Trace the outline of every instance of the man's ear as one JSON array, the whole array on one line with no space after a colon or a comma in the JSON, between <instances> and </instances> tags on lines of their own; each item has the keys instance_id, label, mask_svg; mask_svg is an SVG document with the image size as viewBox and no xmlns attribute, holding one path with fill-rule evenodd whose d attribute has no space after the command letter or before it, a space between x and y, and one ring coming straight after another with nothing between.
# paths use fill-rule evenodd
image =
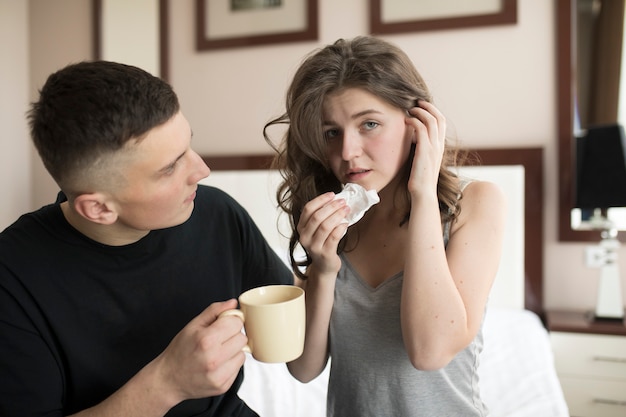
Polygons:
<instances>
[{"instance_id":1,"label":"man's ear","mask_svg":"<svg viewBox=\"0 0 626 417\"><path fill-rule=\"evenodd\" d=\"M80 194L73 201L74 210L84 218L92 222L105 225L113 224L118 219L118 214L114 207L102 193Z\"/></svg>"}]
</instances>

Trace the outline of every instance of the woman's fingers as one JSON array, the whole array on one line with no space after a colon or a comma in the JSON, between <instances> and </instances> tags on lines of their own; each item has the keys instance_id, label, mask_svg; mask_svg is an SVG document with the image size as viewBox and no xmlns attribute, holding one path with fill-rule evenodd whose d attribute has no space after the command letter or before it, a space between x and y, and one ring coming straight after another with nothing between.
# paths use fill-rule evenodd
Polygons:
<instances>
[{"instance_id":1,"label":"woman's fingers","mask_svg":"<svg viewBox=\"0 0 626 417\"><path fill-rule=\"evenodd\" d=\"M321 250L325 242L328 238L343 221L349 210L344 199L340 199L334 200L334 193L329 193L333 195L328 199L326 194L319 197L308 203L305 207L298 226L298 230L300 237L300 243L309 251Z\"/></svg>"},{"instance_id":2,"label":"woman's fingers","mask_svg":"<svg viewBox=\"0 0 626 417\"><path fill-rule=\"evenodd\" d=\"M440 112L438 108L431 103L421 100L420 100L417 107L415 107L409 110L409 115L415 116L408 120L416 130L415 141L416 141L425 136L428 138L430 143L437 143L445 141L446 129L446 117Z\"/></svg>"},{"instance_id":3,"label":"woman's fingers","mask_svg":"<svg viewBox=\"0 0 626 417\"><path fill-rule=\"evenodd\" d=\"M350 209L344 199L334 199L334 193L327 193L312 200L305 206L297 228L299 235L299 243L304 247L320 270L331 271L337 270L340 264L337 254L338 243L345 234L348 226L344 220Z\"/></svg>"}]
</instances>

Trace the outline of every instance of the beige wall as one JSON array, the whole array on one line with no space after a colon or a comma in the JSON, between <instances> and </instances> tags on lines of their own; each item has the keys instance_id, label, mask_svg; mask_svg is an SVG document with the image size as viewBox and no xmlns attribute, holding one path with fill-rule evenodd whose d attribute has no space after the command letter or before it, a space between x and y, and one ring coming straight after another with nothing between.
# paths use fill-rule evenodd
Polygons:
<instances>
[{"instance_id":1,"label":"beige wall","mask_svg":"<svg viewBox=\"0 0 626 417\"><path fill-rule=\"evenodd\" d=\"M30 64L30 80L29 101L37 100L37 92L42 86L48 75L70 63L92 59L91 0L29 0L29 13L28 20L30 40L29 44ZM58 189L45 170L34 148L31 145L32 153L31 165L33 174L32 191L33 208L37 208L52 201L56 196Z\"/></svg>"},{"instance_id":2,"label":"beige wall","mask_svg":"<svg viewBox=\"0 0 626 417\"><path fill-rule=\"evenodd\" d=\"M29 190L31 182L30 171L30 150L27 127L24 117L28 102L28 63L27 2L8 0L0 0L0 124L1 128L0 145L0 230L9 225L17 215L31 208L31 203Z\"/></svg>"},{"instance_id":3,"label":"beige wall","mask_svg":"<svg viewBox=\"0 0 626 417\"><path fill-rule=\"evenodd\" d=\"M385 36L407 51L430 86L437 104L446 114L451 126L465 145L472 147L504 146L508 147L539 146L545 148L545 302L548 307L587 309L593 306L598 270L587 269L583 263L584 244L564 244L557 242L556 209L557 205L556 140L555 18L554 1L518 0L518 23L512 25ZM170 0L170 78L194 131L194 146L201 153L226 154L246 152L263 153L268 149L261 136L262 125L280 112L288 80L303 56L321 44L367 32L368 2L361 0L319 0L320 41L255 47L214 52L196 52L194 44L194 0ZM86 0L30 0L30 65L20 61L10 76L19 79L26 67L30 68L30 94L43 82L47 73L69 62L90 57L90 2ZM56 190L35 156L30 161L23 150L13 159L6 156L11 147L2 137L0 157L20 165L11 169L11 181L1 183L3 195L13 190L14 173L33 163L32 208L52 200ZM27 26L23 10L10 10L22 30ZM6 136L25 137L18 119L13 133ZM0 37L3 46L13 46L15 35ZM22 181L20 198L28 201L26 181ZM11 209L11 219L23 210L24 203ZM621 250L621 263L625 266L626 250ZM12 0L0 0L0 5L13 4ZM1 85L13 84L2 77ZM13 119L22 117L23 109Z\"/></svg>"}]
</instances>

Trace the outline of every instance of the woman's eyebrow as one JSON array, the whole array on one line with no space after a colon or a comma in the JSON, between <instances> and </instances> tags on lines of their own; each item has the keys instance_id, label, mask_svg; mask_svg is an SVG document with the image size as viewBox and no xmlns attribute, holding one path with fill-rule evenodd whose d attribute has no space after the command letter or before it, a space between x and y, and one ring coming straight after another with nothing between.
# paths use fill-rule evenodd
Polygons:
<instances>
[{"instance_id":1,"label":"woman's eyebrow","mask_svg":"<svg viewBox=\"0 0 626 417\"><path fill-rule=\"evenodd\" d=\"M363 116L371 114L382 114L382 112L374 109L367 109L360 111L350 116L351 119L356 119ZM323 125L328 126L337 125L335 124L337 123L332 120L323 120Z\"/></svg>"},{"instance_id":2,"label":"woman's eyebrow","mask_svg":"<svg viewBox=\"0 0 626 417\"><path fill-rule=\"evenodd\" d=\"M383 113L379 111L374 109L367 109L358 112L352 115L351 118L354 119L370 114L374 113L375 114L381 114Z\"/></svg>"}]
</instances>

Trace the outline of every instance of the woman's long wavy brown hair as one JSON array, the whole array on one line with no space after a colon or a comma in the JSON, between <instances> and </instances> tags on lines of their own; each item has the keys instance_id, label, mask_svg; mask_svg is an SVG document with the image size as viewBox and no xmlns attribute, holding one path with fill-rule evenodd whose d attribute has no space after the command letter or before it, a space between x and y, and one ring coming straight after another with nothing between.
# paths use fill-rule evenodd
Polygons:
<instances>
[{"instance_id":1,"label":"woman's long wavy brown hair","mask_svg":"<svg viewBox=\"0 0 626 417\"><path fill-rule=\"evenodd\" d=\"M407 55L394 45L374 37L362 36L349 40L339 39L334 43L314 52L306 58L296 72L287 93L285 113L265 124L263 132L266 141L277 152L272 168L279 169L283 179L277 191L277 200L280 207L289 216L292 233L289 239L289 251L292 268L299 277L306 279L306 273L299 268L309 266L311 262L308 252L305 260L296 260L294 255L299 239L297 227L304 205L312 199L328 191L339 192L342 186L328 165L326 142L323 132L323 106L325 98L330 94L348 88L361 88L398 108L407 110L415 106L418 100L432 101L431 95L424 81ZM447 168L456 165L460 150L446 144L438 182L438 196L442 222L451 221L458 217L461 191L455 174ZM276 144L269 135L268 128L277 125L286 125L287 129L280 144ZM408 182L414 151L412 151L402 172ZM410 201L408 190L403 189L407 205L407 221ZM344 250L346 243L342 240L339 246L339 252Z\"/></svg>"}]
</instances>

